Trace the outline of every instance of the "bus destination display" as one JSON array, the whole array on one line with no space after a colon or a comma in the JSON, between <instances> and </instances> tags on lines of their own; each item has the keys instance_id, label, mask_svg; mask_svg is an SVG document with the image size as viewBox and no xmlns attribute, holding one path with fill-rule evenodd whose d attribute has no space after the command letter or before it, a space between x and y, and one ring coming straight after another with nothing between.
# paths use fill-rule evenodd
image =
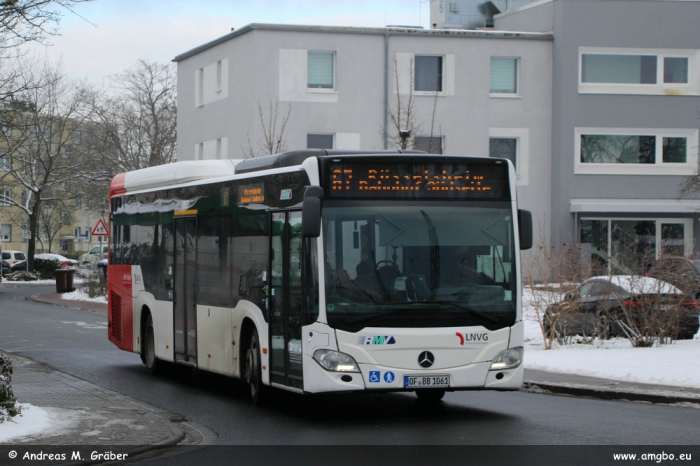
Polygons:
<instances>
[{"instance_id":1,"label":"bus destination display","mask_svg":"<svg viewBox=\"0 0 700 466\"><path fill-rule=\"evenodd\" d=\"M388 162L370 163L348 160L330 163L328 174L327 194L334 198L462 198L504 200L509 200L508 170L505 164L484 163L442 162L392 163Z\"/></svg>"},{"instance_id":2,"label":"bus destination display","mask_svg":"<svg viewBox=\"0 0 700 466\"><path fill-rule=\"evenodd\" d=\"M264 185L261 181L257 183L243 184L239 186L239 205L254 204L263 203L265 200L264 189Z\"/></svg>"}]
</instances>

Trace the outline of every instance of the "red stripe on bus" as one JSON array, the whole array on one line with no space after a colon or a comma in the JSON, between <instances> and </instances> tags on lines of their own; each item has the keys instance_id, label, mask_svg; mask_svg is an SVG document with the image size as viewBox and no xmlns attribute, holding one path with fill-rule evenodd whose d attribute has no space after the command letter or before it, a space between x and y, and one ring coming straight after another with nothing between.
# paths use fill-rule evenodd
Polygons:
<instances>
[{"instance_id":1,"label":"red stripe on bus","mask_svg":"<svg viewBox=\"0 0 700 466\"><path fill-rule=\"evenodd\" d=\"M126 173L120 173L115 176L112 181L110 185L110 197L121 195L126 193L125 182Z\"/></svg>"}]
</instances>

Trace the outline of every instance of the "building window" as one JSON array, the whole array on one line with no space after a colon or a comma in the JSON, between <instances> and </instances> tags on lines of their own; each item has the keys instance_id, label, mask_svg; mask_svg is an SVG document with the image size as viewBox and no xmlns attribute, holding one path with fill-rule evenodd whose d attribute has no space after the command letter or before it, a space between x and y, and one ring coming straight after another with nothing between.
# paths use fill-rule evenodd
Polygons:
<instances>
[{"instance_id":1,"label":"building window","mask_svg":"<svg viewBox=\"0 0 700 466\"><path fill-rule=\"evenodd\" d=\"M443 56L426 56L416 55L414 61L414 91L419 92L443 92Z\"/></svg>"},{"instance_id":2,"label":"building window","mask_svg":"<svg viewBox=\"0 0 700 466\"><path fill-rule=\"evenodd\" d=\"M75 227L74 230L74 235L77 239L78 238L81 236L81 228L79 227Z\"/></svg>"},{"instance_id":3,"label":"building window","mask_svg":"<svg viewBox=\"0 0 700 466\"><path fill-rule=\"evenodd\" d=\"M61 212L60 217L61 223L64 225L68 225L66 224L70 223L70 213L68 212Z\"/></svg>"},{"instance_id":4,"label":"building window","mask_svg":"<svg viewBox=\"0 0 700 466\"><path fill-rule=\"evenodd\" d=\"M11 242L12 240L12 226L9 224L4 223L0 225L0 240L6 242Z\"/></svg>"},{"instance_id":5,"label":"building window","mask_svg":"<svg viewBox=\"0 0 700 466\"><path fill-rule=\"evenodd\" d=\"M82 205L82 201L80 196L77 196L74 201L75 205L74 204L75 209L80 209Z\"/></svg>"},{"instance_id":6,"label":"building window","mask_svg":"<svg viewBox=\"0 0 700 466\"><path fill-rule=\"evenodd\" d=\"M657 57L653 55L622 55L584 54L582 57L582 83L589 83L643 84L656 84L657 74Z\"/></svg>"},{"instance_id":7,"label":"building window","mask_svg":"<svg viewBox=\"0 0 700 466\"><path fill-rule=\"evenodd\" d=\"M664 83L682 83L684 84L688 83L688 57L664 57Z\"/></svg>"},{"instance_id":8,"label":"building window","mask_svg":"<svg viewBox=\"0 0 700 466\"><path fill-rule=\"evenodd\" d=\"M584 218L580 222L580 243L591 244L591 261L596 273L637 274L644 272L648 264L662 256L687 256L692 250L692 244L685 239L691 237L692 219L618 219L614 218L588 219Z\"/></svg>"},{"instance_id":9,"label":"building window","mask_svg":"<svg viewBox=\"0 0 700 466\"><path fill-rule=\"evenodd\" d=\"M673 50L660 52L650 49L598 48L582 47L580 51L580 73L579 92L584 93L620 94L683 95L700 95L700 86L697 79L692 78L698 74L697 65L700 55L700 50Z\"/></svg>"},{"instance_id":10,"label":"building window","mask_svg":"<svg viewBox=\"0 0 700 466\"><path fill-rule=\"evenodd\" d=\"M334 134L329 134L307 133L307 148L312 149L334 149Z\"/></svg>"},{"instance_id":11,"label":"building window","mask_svg":"<svg viewBox=\"0 0 700 466\"><path fill-rule=\"evenodd\" d=\"M27 204L27 192L26 190L22 190L21 193L21 204L22 206L26 206Z\"/></svg>"},{"instance_id":12,"label":"building window","mask_svg":"<svg viewBox=\"0 0 700 466\"><path fill-rule=\"evenodd\" d=\"M88 226L84 227L84 236L88 242L90 241L90 237L91 231L90 227L86 227Z\"/></svg>"},{"instance_id":13,"label":"building window","mask_svg":"<svg viewBox=\"0 0 700 466\"><path fill-rule=\"evenodd\" d=\"M697 145L698 130L679 130L665 129L653 130L602 128L576 128L576 148L577 158L575 172L583 174L589 173L602 174L638 174L691 175L697 167L697 153L688 149Z\"/></svg>"},{"instance_id":14,"label":"building window","mask_svg":"<svg viewBox=\"0 0 700 466\"><path fill-rule=\"evenodd\" d=\"M11 157L9 153L4 154L0 155L0 171L4 171L8 172L11 171Z\"/></svg>"},{"instance_id":15,"label":"building window","mask_svg":"<svg viewBox=\"0 0 700 466\"><path fill-rule=\"evenodd\" d=\"M423 151L432 154L443 154L443 138L439 136L418 136L414 138L414 149Z\"/></svg>"},{"instance_id":16,"label":"building window","mask_svg":"<svg viewBox=\"0 0 700 466\"><path fill-rule=\"evenodd\" d=\"M69 158L71 153L71 148L67 146L62 146L60 149L60 156L63 158Z\"/></svg>"},{"instance_id":17,"label":"building window","mask_svg":"<svg viewBox=\"0 0 700 466\"><path fill-rule=\"evenodd\" d=\"M74 134L74 144L76 145L80 145L81 143L81 132L80 130L76 130Z\"/></svg>"},{"instance_id":18,"label":"building window","mask_svg":"<svg viewBox=\"0 0 700 466\"><path fill-rule=\"evenodd\" d=\"M489 141L489 156L491 157L504 158L510 160L513 164L517 173L518 168L517 157L517 152L518 138L496 138L492 137Z\"/></svg>"},{"instance_id":19,"label":"building window","mask_svg":"<svg viewBox=\"0 0 700 466\"><path fill-rule=\"evenodd\" d=\"M12 190L10 189L0 189L0 206L7 206L11 205L12 194Z\"/></svg>"},{"instance_id":20,"label":"building window","mask_svg":"<svg viewBox=\"0 0 700 466\"><path fill-rule=\"evenodd\" d=\"M491 57L490 80L490 94L499 94L518 95L518 58L509 58Z\"/></svg>"},{"instance_id":21,"label":"building window","mask_svg":"<svg viewBox=\"0 0 700 466\"><path fill-rule=\"evenodd\" d=\"M310 89L334 89L334 52L308 51L308 72L307 87Z\"/></svg>"}]
</instances>

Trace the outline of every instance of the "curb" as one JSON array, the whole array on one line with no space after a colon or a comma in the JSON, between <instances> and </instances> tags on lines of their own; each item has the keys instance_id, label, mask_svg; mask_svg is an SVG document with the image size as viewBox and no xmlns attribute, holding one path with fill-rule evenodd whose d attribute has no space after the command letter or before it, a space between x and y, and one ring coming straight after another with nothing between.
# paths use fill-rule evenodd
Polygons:
<instances>
[{"instance_id":1,"label":"curb","mask_svg":"<svg viewBox=\"0 0 700 466\"><path fill-rule=\"evenodd\" d=\"M626 391L618 389L595 388L588 385L570 384L563 384L547 382L538 382L526 380L523 384L522 391L530 391L545 390L552 393L566 395L596 398L606 400L616 400L637 401L658 404L680 404L685 403L700 404L700 396L693 397L687 396L683 396L672 393L659 391L655 392L651 391Z\"/></svg>"},{"instance_id":2,"label":"curb","mask_svg":"<svg viewBox=\"0 0 700 466\"><path fill-rule=\"evenodd\" d=\"M25 300L30 300L36 302L70 308L75 309L79 309L91 312L107 314L107 304L99 303L94 303L87 301L66 300L47 298L46 295L31 295L25 296Z\"/></svg>"}]
</instances>

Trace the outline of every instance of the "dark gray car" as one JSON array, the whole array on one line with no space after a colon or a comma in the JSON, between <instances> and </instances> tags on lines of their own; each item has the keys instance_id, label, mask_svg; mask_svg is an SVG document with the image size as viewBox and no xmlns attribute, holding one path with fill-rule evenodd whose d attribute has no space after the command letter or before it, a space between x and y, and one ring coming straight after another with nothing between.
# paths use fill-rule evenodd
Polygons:
<instances>
[{"instance_id":1,"label":"dark gray car","mask_svg":"<svg viewBox=\"0 0 700 466\"><path fill-rule=\"evenodd\" d=\"M625 335L619 323L626 313L628 323L637 326L645 325L641 318L649 315L649 311L659 310L658 317L677 309L677 318L675 333L679 339L691 338L697 333L700 316L697 301L690 298L678 288L668 283L651 277L614 275L610 276L594 277L583 282L574 291L567 294L564 300L549 306L545 315L545 330L548 335L554 321L559 335L576 335L597 336L602 339L611 336Z\"/></svg>"}]
</instances>

